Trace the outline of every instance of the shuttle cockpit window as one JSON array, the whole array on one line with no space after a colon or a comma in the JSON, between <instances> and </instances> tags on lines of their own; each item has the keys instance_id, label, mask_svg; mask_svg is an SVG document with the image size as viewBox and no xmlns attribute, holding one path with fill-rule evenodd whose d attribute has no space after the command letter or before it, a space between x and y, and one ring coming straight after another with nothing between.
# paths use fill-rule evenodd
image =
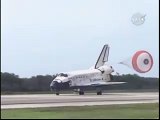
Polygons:
<instances>
[{"instance_id":1,"label":"shuttle cockpit window","mask_svg":"<svg viewBox=\"0 0 160 120\"><path fill-rule=\"evenodd\" d=\"M68 77L68 74L67 74L62 73L58 74L58 76L63 77Z\"/></svg>"}]
</instances>

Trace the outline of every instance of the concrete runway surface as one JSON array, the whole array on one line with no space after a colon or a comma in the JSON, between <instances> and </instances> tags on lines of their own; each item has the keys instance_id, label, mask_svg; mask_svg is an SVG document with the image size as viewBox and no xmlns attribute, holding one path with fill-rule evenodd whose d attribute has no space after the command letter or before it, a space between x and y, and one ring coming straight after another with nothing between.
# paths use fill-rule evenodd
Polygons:
<instances>
[{"instance_id":1,"label":"concrete runway surface","mask_svg":"<svg viewBox=\"0 0 160 120\"><path fill-rule=\"evenodd\" d=\"M103 93L103 95L97 95L94 93L89 93L84 95L72 94L61 94L58 96L57 96L54 94L43 94L25 95L1 95L1 109L21 108L27 108L46 107L50 107L69 106L76 106L95 105L103 105L120 104L124 104L143 103L159 103L159 92L144 92L142 93Z\"/></svg>"}]
</instances>

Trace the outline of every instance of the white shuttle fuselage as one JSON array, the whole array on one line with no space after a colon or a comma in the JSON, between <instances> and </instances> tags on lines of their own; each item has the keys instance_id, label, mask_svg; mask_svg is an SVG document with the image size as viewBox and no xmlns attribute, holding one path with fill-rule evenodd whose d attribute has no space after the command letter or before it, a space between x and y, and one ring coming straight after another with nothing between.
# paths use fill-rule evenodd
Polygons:
<instances>
[{"instance_id":1,"label":"white shuttle fuselage","mask_svg":"<svg viewBox=\"0 0 160 120\"><path fill-rule=\"evenodd\" d=\"M112 68L107 66L102 66L106 68L105 74L104 72L102 75L102 72L100 70L96 69L83 70L70 72L66 73L67 76L63 75L63 73L57 76L53 81L58 81L56 82L62 83L69 82L69 83L71 87L76 86L84 86L100 84L104 84L109 81L111 80L111 76L110 78L112 71L113 73L113 69Z\"/></svg>"},{"instance_id":2,"label":"white shuttle fuselage","mask_svg":"<svg viewBox=\"0 0 160 120\"><path fill-rule=\"evenodd\" d=\"M111 84L121 84L125 82L111 82L111 81L113 78L114 77L110 74L115 71L114 70L112 67L113 66L106 65L104 64L108 61L109 51L109 47L108 45L104 45L104 46L95 65L95 66L89 69L84 70L76 71L71 72L63 73L58 74L56 78L52 81L50 85L51 89L55 91L57 95L59 95L59 91L64 88L69 87L78 88L80 89L79 93L80 95L84 94L83 90L80 88L87 86L94 86L98 87ZM98 92L97 90L97 95L103 94L102 93L102 91L100 89Z\"/></svg>"}]
</instances>

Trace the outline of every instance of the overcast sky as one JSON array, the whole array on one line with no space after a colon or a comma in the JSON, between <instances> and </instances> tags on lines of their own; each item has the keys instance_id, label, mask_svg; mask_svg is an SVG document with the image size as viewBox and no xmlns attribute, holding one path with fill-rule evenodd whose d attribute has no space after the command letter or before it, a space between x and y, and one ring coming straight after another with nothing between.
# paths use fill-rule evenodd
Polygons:
<instances>
[{"instance_id":1,"label":"overcast sky","mask_svg":"<svg viewBox=\"0 0 160 120\"><path fill-rule=\"evenodd\" d=\"M98 57L104 44L109 44L110 47L109 64L113 66L115 70L121 74L137 74L141 76L154 77L159 77L159 25L158 0L2 0L1 3L1 43L1 72L7 72L14 73L22 77L29 77L37 75L45 75L47 74L52 75L61 72L65 72L89 68L95 64ZM141 74L125 66L117 64L119 62L132 56L137 50L145 50L151 53L154 61L153 68L149 72ZM132 23L131 20L132 15L138 12L142 14L146 14L145 21L142 25L137 26Z\"/></svg>"}]
</instances>

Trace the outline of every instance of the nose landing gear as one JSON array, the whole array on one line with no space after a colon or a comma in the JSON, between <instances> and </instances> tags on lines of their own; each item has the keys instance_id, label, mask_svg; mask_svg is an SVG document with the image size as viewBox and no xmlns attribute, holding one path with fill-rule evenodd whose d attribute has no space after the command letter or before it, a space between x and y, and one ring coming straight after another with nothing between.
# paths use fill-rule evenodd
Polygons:
<instances>
[{"instance_id":1,"label":"nose landing gear","mask_svg":"<svg viewBox=\"0 0 160 120\"><path fill-rule=\"evenodd\" d=\"M50 86L51 90L51 91L55 91L55 94L58 95L59 95L60 82L59 84L57 81L53 81Z\"/></svg>"}]
</instances>

